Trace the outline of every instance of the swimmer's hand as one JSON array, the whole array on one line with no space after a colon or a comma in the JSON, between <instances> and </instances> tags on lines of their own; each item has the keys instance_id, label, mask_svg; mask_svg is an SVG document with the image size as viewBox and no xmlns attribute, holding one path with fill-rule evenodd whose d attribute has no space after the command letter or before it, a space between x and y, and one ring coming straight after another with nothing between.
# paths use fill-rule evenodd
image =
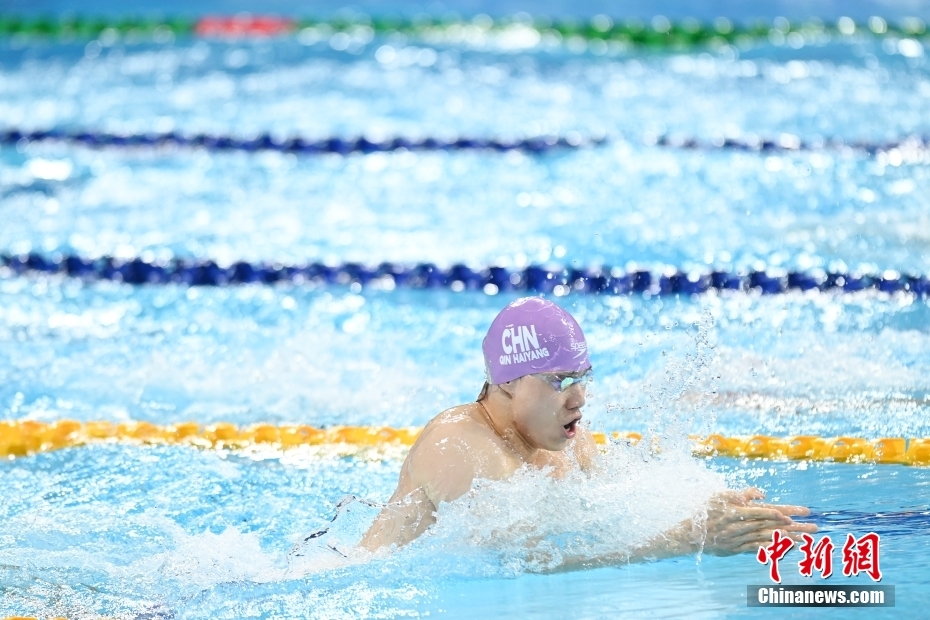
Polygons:
<instances>
[{"instance_id":1,"label":"swimmer's hand","mask_svg":"<svg viewBox=\"0 0 930 620\"><path fill-rule=\"evenodd\" d=\"M817 529L816 525L796 522L792 518L810 514L809 508L799 506L757 503L765 497L763 492L755 487L741 491L730 491L713 496L708 504L704 514L685 521L629 553L610 554L592 558L573 557L565 558L564 564L556 570L569 570L644 561L650 561L671 557L689 555L699 552L722 556L757 552L759 547L771 544L773 530L779 530L794 541L800 541L803 533L813 534Z\"/></svg>"},{"instance_id":2,"label":"swimmer's hand","mask_svg":"<svg viewBox=\"0 0 930 620\"><path fill-rule=\"evenodd\" d=\"M710 554L724 556L757 551L759 547L772 543L773 530L779 530L792 539L800 542L802 533L812 534L818 530L815 524L795 522L792 517L809 515L811 510L802 506L755 503L765 497L764 492L756 488L750 488L739 492L731 491L714 496L708 506L705 519L693 519L690 523L691 542Z\"/></svg>"}]
</instances>

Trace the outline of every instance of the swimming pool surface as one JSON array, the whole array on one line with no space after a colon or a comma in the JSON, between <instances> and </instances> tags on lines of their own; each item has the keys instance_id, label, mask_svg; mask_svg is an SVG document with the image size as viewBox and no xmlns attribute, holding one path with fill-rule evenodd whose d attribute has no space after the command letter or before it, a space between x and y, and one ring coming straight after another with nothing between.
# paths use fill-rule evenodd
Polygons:
<instances>
[{"instance_id":1,"label":"swimming pool surface","mask_svg":"<svg viewBox=\"0 0 930 620\"><path fill-rule=\"evenodd\" d=\"M603 54L493 40L465 47L379 36L336 50L329 39L210 40L67 42L0 38L0 128L330 137L466 137L514 139L545 134L608 137L606 145L534 155L482 151L301 156L277 153L224 153L192 148L95 149L50 143L0 147L0 253L298 262L311 261L523 267L530 264L642 266L651 269L819 269L930 274L930 171L925 154L910 160L843 149L764 153L648 147L649 133L694 138L801 136L877 142L930 133L930 77L925 52L871 38L811 42L798 49L772 43L671 52L624 50ZM0 615L143 618L638 617L738 617L763 615L746 605L746 585L767 584L767 569L750 556L689 558L543 576L525 542L493 534L521 525L590 550L632 545L685 515L709 492L749 484L765 488L770 500L809 505L822 531L841 541L847 533L879 532L885 584L896 586L896 607L872 609L874 617L921 617L929 602L930 469L917 467L692 458L674 450L647 461L622 446L610 447L608 475L573 481L568 492L532 475L444 508L432 534L392 556L367 562L344 560L374 514L372 508L353 502L318 543L298 541L329 524L346 494L383 502L393 490L401 462L396 454L350 457L327 451L244 453L165 446L99 444L0 462ZM484 378L479 344L492 318L513 296L467 292L248 285L235 287L134 286L3 272L0 276L0 419L345 425L421 426L444 408L474 399ZM597 378L584 415L597 430L657 431L669 441L687 432L878 437L930 437L930 310L927 300L903 294L793 292L781 295L713 293L692 298L570 295L558 299L586 329ZM804 583L795 561L782 567L786 583ZM810 618L811 610L784 608L770 615ZM833 575L828 584L872 583ZM847 617L845 609L817 610L817 615Z\"/></svg>"}]
</instances>

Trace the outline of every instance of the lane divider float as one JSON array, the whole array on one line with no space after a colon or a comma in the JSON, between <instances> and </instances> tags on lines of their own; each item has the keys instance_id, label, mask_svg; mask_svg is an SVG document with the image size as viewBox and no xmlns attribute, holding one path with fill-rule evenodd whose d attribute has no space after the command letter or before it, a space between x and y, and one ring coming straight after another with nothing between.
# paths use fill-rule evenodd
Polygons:
<instances>
[{"instance_id":1,"label":"lane divider float","mask_svg":"<svg viewBox=\"0 0 930 620\"><path fill-rule=\"evenodd\" d=\"M510 139L462 137L409 139L401 137L382 139L362 137L346 138L334 137L315 139L296 137L278 137L266 134L248 137L205 134L186 134L178 132L124 134L95 131L54 129L38 130L7 128L0 131L0 145L27 145L34 142L55 142L94 148L149 148L172 147L199 148L215 151L271 151L304 155L335 154L346 155L407 150L416 152L481 150L500 152L517 151L537 155L556 150L588 148L621 141L649 146L703 151L718 150L732 150L753 153L801 152L831 150L859 152L874 156L885 155L889 161L897 165L930 162L930 136L911 135L894 141L875 142L838 138L806 140L792 134L782 134L773 138L750 136L741 138L721 136L707 140L675 135L656 135L648 132L638 137L583 136L575 131L562 136L552 135Z\"/></svg>"},{"instance_id":2,"label":"lane divider float","mask_svg":"<svg viewBox=\"0 0 930 620\"><path fill-rule=\"evenodd\" d=\"M334 285L355 289L391 290L398 288L462 291L481 291L490 295L511 291L561 295L573 293L592 294L700 295L711 291L754 291L764 294L782 294L794 291L812 291L851 293L869 290L890 294L901 293L930 297L930 278L888 270L875 274L816 271L802 272L779 270L740 272L723 271L685 272L671 268L658 273L598 266L581 269L563 267L531 266L519 270L493 266L477 270L460 264L444 269L428 262L408 267L385 262L375 267L353 263L292 265L238 262L230 265L220 265L210 260L175 259L163 262L138 258L127 260L106 256L90 260L74 255L29 253L24 255L0 254L0 275L62 275L87 281L108 280L137 285L179 284L193 286L225 286L249 284Z\"/></svg>"},{"instance_id":3,"label":"lane divider float","mask_svg":"<svg viewBox=\"0 0 930 620\"><path fill-rule=\"evenodd\" d=\"M811 20L792 22L782 17L769 21L759 20L742 24L720 16L706 23L693 19L671 20L659 14L647 22L636 20L615 20L606 15L597 15L588 20L566 18L554 20L545 16L534 17L524 14L494 19L486 15L478 15L470 19L419 16L413 19L357 15L351 19L318 20L266 15L210 15L195 19L178 18L163 20L126 17L116 18L63 16L59 17L0 15L0 34L36 37L81 38L122 35L131 40L151 36L156 42L167 42L165 35L223 38L261 37L297 35L303 42L325 41L339 33L368 42L373 36L399 34L436 43L453 44L473 44L490 35L518 35L521 46L531 46L543 43L566 43L572 50L600 52L597 46L612 43L619 46L680 49L703 45L742 44L768 40L775 44L796 47L830 38L891 37L914 40L927 37L926 25L920 18L908 17L897 22L874 16L859 24L849 17L841 17L833 23Z\"/></svg>"},{"instance_id":4,"label":"lane divider float","mask_svg":"<svg viewBox=\"0 0 930 620\"><path fill-rule=\"evenodd\" d=\"M55 129L31 131L9 128L0 132L0 144L13 145L47 141L74 144L90 147L122 147L129 148L175 146L201 148L213 151L273 151L306 155L367 153L399 151L442 151L487 150L500 152L517 151L539 154L558 149L573 149L603 145L607 140L602 137L583 137L575 132L565 136L541 136L510 140L489 138L437 138L409 139L401 137L380 140L363 137L310 139L298 137L280 138L265 134L246 138L233 136L201 134L184 134L177 132L134 134L120 134L90 131L71 131ZM924 144L923 138L913 138L906 144Z\"/></svg>"},{"instance_id":5,"label":"lane divider float","mask_svg":"<svg viewBox=\"0 0 930 620\"><path fill-rule=\"evenodd\" d=\"M11 459L59 449L103 442L186 445L208 448L238 450L259 446L284 450L298 446L345 445L377 448L389 446L409 447L416 441L421 429L416 427L394 428L383 426L336 426L325 429L304 425L270 425L239 426L229 423L203 425L193 422L163 425L140 421L117 423L104 421L84 422L65 420L47 423L29 420L0 421L0 457ZM693 453L698 456L767 459L797 459L840 462L900 464L920 466L930 465L930 438L878 438L798 436L784 438L760 435L733 437L714 434L707 437L691 436ZM635 432L614 432L609 434L611 440L636 444L643 436ZM608 441L608 434L594 432L595 440L601 445Z\"/></svg>"}]
</instances>

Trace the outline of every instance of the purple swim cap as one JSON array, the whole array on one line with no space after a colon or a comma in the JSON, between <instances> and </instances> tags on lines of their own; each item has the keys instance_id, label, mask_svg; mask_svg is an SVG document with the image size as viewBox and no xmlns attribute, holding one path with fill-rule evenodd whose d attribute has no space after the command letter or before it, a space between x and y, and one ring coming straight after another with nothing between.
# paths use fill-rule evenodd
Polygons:
<instances>
[{"instance_id":1,"label":"purple swim cap","mask_svg":"<svg viewBox=\"0 0 930 620\"><path fill-rule=\"evenodd\" d=\"M492 322L482 346L489 384L501 384L531 374L546 372L576 372L588 369L591 365L589 360L586 341L579 325L569 313L550 301L537 297L528 297L514 301L504 308Z\"/></svg>"}]
</instances>

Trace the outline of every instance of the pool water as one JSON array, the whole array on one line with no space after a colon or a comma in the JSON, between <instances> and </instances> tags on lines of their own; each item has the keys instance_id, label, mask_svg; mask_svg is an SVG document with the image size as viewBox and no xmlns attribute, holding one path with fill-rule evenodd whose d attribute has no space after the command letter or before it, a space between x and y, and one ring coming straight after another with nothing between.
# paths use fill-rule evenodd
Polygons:
<instances>
[{"instance_id":1,"label":"pool water","mask_svg":"<svg viewBox=\"0 0 930 620\"><path fill-rule=\"evenodd\" d=\"M303 156L274 153L221 153L185 148L94 149L50 143L0 147L0 251L297 262L309 260L523 266L533 263L736 269L854 269L930 273L930 178L925 158L909 161L846 150L759 154L724 150L678 150L645 145L644 133L712 139L722 136L796 136L881 141L930 131L930 75L925 57L870 39L660 53L631 50L603 55L490 40L468 48L378 36L347 50L295 38L235 42L191 39L139 44L0 40L0 128L49 128L328 137L521 137L548 134L608 137L607 145L541 155L478 152ZM401 462L396 455L345 456L305 451L242 454L180 447L103 444L0 462L0 616L168 618L506 617L721 617L762 615L746 605L746 585L767 583L767 569L750 556L685 558L616 568L541 575L521 540L489 538L488 529L529 523L556 541L563 530L585 549L625 548L684 515L715 489L757 485L774 501L810 505L813 520L836 541L873 530L882 536L883 584L896 586L896 608L869 611L877 617L920 617L930 600L927 548L930 470L915 467L691 458L674 450L647 462L618 445L607 456L610 474L573 482L570 494L531 476L445 508L433 534L392 556L365 562L342 558L365 529L375 510L357 502L330 524L344 495L384 502L393 490ZM474 399L483 379L479 343L492 318L513 297L480 293L249 285L229 288L143 287L4 273L0 280L0 419L176 421L420 426L445 407ZM691 299L570 295L556 300L576 314L588 337L597 379L584 414L596 430L659 431L670 445L684 432L930 437L930 309L926 300L904 295L791 292L785 295L713 294ZM782 565L786 583L803 583L792 563ZM332 529L319 543L299 541L324 527ZM779 609L779 617L808 617L810 610ZM872 583L835 575L828 584Z\"/></svg>"},{"instance_id":2,"label":"pool water","mask_svg":"<svg viewBox=\"0 0 930 620\"><path fill-rule=\"evenodd\" d=\"M151 618L178 617L391 617L450 616L603 617L625 612L652 617L698 616L711 617L752 615L745 605L745 585L766 583L768 571L750 556L685 558L649 564L551 575L523 574L502 562L421 548L402 552L399 557L301 575L306 566L294 566L288 555L297 539L328 524L336 502L349 492L384 498L394 485L400 461L360 461L342 458L272 459L257 461L174 447L148 448L108 445L43 454L4 466L5 488L2 578L4 612L75 617L107 616ZM922 501L928 481L927 469L818 463L742 463L720 460L712 468L767 489L772 500L809 503L816 511L831 511L829 517L818 517L825 533L842 542L847 532L877 531L882 537L883 583L896 585L897 608L878 610L878 617L917 617L926 597L927 505ZM362 510L340 526L343 539L351 538L374 513ZM804 583L793 565L782 562L784 583ZM809 610L780 609L780 617L809 617ZM321 548L315 562L339 559ZM842 583L871 583L867 578L841 579ZM629 527L616 523L617 537ZM835 617L845 617L845 610L833 610Z\"/></svg>"}]
</instances>

